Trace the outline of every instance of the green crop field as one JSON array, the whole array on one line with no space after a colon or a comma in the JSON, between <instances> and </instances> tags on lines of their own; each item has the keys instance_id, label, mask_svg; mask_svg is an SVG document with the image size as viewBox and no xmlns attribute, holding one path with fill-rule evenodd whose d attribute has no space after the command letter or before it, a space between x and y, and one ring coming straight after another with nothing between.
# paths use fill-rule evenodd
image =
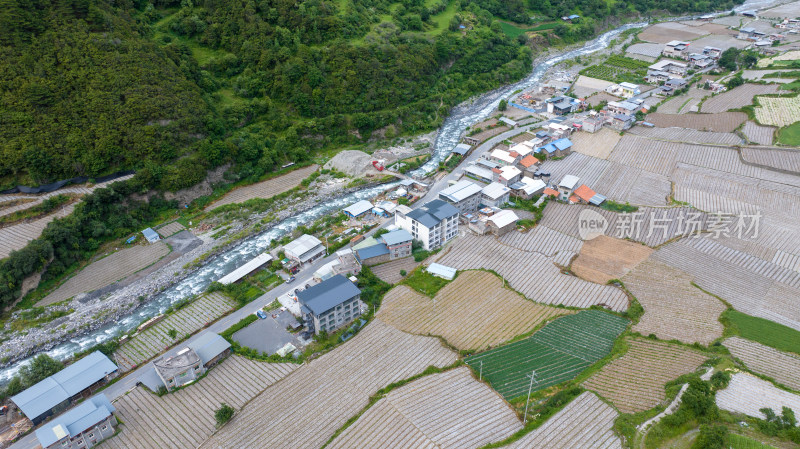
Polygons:
<instances>
[{"instance_id":1,"label":"green crop field","mask_svg":"<svg viewBox=\"0 0 800 449\"><path fill-rule=\"evenodd\" d=\"M605 356L611 351L615 340L625 329L630 322L626 319L598 310L589 310L557 319L549 323L529 338L493 349L467 358L466 363L482 374L500 394L509 399L521 396L527 393L530 381L528 375L536 369L534 391L543 389L574 378L592 364Z\"/></svg>"},{"instance_id":2,"label":"green crop field","mask_svg":"<svg viewBox=\"0 0 800 449\"><path fill-rule=\"evenodd\" d=\"M723 315L723 319L728 321L729 325L743 337L783 351L793 352L800 355L800 332L788 327L766 319L755 317L733 310L728 310Z\"/></svg>"},{"instance_id":3,"label":"green crop field","mask_svg":"<svg viewBox=\"0 0 800 449\"><path fill-rule=\"evenodd\" d=\"M778 133L778 141L784 144L794 146L800 146L800 122L797 122L786 127L780 129Z\"/></svg>"},{"instance_id":4,"label":"green crop field","mask_svg":"<svg viewBox=\"0 0 800 449\"><path fill-rule=\"evenodd\" d=\"M642 83L649 63L617 55L608 58L604 63L588 67L580 72L582 75L614 82L625 82Z\"/></svg>"}]
</instances>

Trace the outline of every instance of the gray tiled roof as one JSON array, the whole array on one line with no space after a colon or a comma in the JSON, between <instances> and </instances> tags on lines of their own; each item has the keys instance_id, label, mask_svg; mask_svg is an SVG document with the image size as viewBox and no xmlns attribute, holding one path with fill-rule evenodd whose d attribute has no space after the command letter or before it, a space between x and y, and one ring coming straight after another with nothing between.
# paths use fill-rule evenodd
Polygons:
<instances>
[{"instance_id":1,"label":"gray tiled roof","mask_svg":"<svg viewBox=\"0 0 800 449\"><path fill-rule=\"evenodd\" d=\"M339 274L305 290L298 292L297 297L301 305L306 307L316 315L320 315L342 303L362 293L349 279Z\"/></svg>"}]
</instances>

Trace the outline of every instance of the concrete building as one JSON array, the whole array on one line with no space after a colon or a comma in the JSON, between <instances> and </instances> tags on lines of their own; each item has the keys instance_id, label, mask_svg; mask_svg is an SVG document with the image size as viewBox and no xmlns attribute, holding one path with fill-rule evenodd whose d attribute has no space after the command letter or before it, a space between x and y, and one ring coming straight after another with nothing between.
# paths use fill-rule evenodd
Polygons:
<instances>
[{"instance_id":1,"label":"concrete building","mask_svg":"<svg viewBox=\"0 0 800 449\"><path fill-rule=\"evenodd\" d=\"M413 238L421 242L425 250L431 250L439 247L458 235L458 221L459 209L452 205L441 200L434 200L419 208L406 213L398 208L395 214L395 225L409 232Z\"/></svg>"},{"instance_id":2,"label":"concrete building","mask_svg":"<svg viewBox=\"0 0 800 449\"><path fill-rule=\"evenodd\" d=\"M667 43L661 53L666 57L670 57L680 59L687 59L689 51L689 42L674 40Z\"/></svg>"},{"instance_id":3,"label":"concrete building","mask_svg":"<svg viewBox=\"0 0 800 449\"><path fill-rule=\"evenodd\" d=\"M372 203L367 200L361 200L343 209L343 213L350 218L356 218L361 216L369 212L373 207Z\"/></svg>"},{"instance_id":4,"label":"concrete building","mask_svg":"<svg viewBox=\"0 0 800 449\"><path fill-rule=\"evenodd\" d=\"M297 297L305 323L309 330L317 334L321 332L331 332L349 323L362 314L365 308L360 298L361 290L351 281L342 275L336 275L318 284L297 293Z\"/></svg>"},{"instance_id":5,"label":"concrete building","mask_svg":"<svg viewBox=\"0 0 800 449\"><path fill-rule=\"evenodd\" d=\"M499 207L507 202L509 198L511 189L505 185L495 182L494 182L481 189L480 204L491 207Z\"/></svg>"},{"instance_id":6,"label":"concrete building","mask_svg":"<svg viewBox=\"0 0 800 449\"><path fill-rule=\"evenodd\" d=\"M11 398L14 405L19 408L22 413L36 425L42 422L47 418L66 409L68 405L81 398L89 395L100 386L117 375L118 367L106 356L100 352L96 351L73 363L52 376L46 378Z\"/></svg>"},{"instance_id":7,"label":"concrete building","mask_svg":"<svg viewBox=\"0 0 800 449\"><path fill-rule=\"evenodd\" d=\"M153 361L154 372L158 379L150 378L147 382L143 381L148 387L157 391L163 386L168 392L193 382L203 375L210 368L230 353L230 343L219 335L212 332L206 332L178 352L175 356L167 357L161 356Z\"/></svg>"},{"instance_id":8,"label":"concrete building","mask_svg":"<svg viewBox=\"0 0 800 449\"><path fill-rule=\"evenodd\" d=\"M312 262L324 256L326 252L326 249L320 240L313 236L305 234L289 243L284 246L284 250L286 257L300 264L304 264Z\"/></svg>"},{"instance_id":9,"label":"concrete building","mask_svg":"<svg viewBox=\"0 0 800 449\"><path fill-rule=\"evenodd\" d=\"M34 432L43 449L85 449L93 447L114 434L117 421L113 414L115 408L104 394L99 394L85 401L71 410L57 417Z\"/></svg>"},{"instance_id":10,"label":"concrete building","mask_svg":"<svg viewBox=\"0 0 800 449\"><path fill-rule=\"evenodd\" d=\"M612 85L606 88L606 92L611 94L625 98L630 98L634 96L639 95L641 91L640 87L636 84L626 82L621 83Z\"/></svg>"},{"instance_id":11,"label":"concrete building","mask_svg":"<svg viewBox=\"0 0 800 449\"><path fill-rule=\"evenodd\" d=\"M474 183L467 180L462 180L447 188L442 190L439 194L439 199L452 205L458 209L460 213L465 213L477 210L480 199L481 187Z\"/></svg>"},{"instance_id":12,"label":"concrete building","mask_svg":"<svg viewBox=\"0 0 800 449\"><path fill-rule=\"evenodd\" d=\"M615 102L617 101L612 101L607 104L608 111L612 114L621 114L632 115L642 107L638 104L630 101Z\"/></svg>"},{"instance_id":13,"label":"concrete building","mask_svg":"<svg viewBox=\"0 0 800 449\"><path fill-rule=\"evenodd\" d=\"M493 182L494 176L492 170L488 168L482 166L476 163L474 163L466 166L463 171L465 176L482 182L489 183Z\"/></svg>"},{"instance_id":14,"label":"concrete building","mask_svg":"<svg viewBox=\"0 0 800 449\"><path fill-rule=\"evenodd\" d=\"M650 80L651 75L657 78L661 78L660 73L665 74L668 78L677 77L684 77L688 69L687 64L671 60L662 60L653 64L648 67L648 82L654 82Z\"/></svg>"},{"instance_id":15,"label":"concrete building","mask_svg":"<svg viewBox=\"0 0 800 449\"><path fill-rule=\"evenodd\" d=\"M381 239L390 252L390 260L393 260L405 257L411 256L412 250L413 236L407 231L403 229L397 229L399 230L392 231L381 236Z\"/></svg>"},{"instance_id":16,"label":"concrete building","mask_svg":"<svg viewBox=\"0 0 800 449\"><path fill-rule=\"evenodd\" d=\"M565 175L562 179L558 186L558 196L559 200L564 201L568 201L572 195L579 181L579 177L572 175Z\"/></svg>"},{"instance_id":17,"label":"concrete building","mask_svg":"<svg viewBox=\"0 0 800 449\"><path fill-rule=\"evenodd\" d=\"M620 131L626 130L632 127L635 122L635 116L628 114L615 114L612 118L610 123L610 127L615 130Z\"/></svg>"},{"instance_id":18,"label":"concrete building","mask_svg":"<svg viewBox=\"0 0 800 449\"><path fill-rule=\"evenodd\" d=\"M365 266L370 266L390 261L390 252L386 245L382 243L377 243L373 245L355 250L356 257L361 264Z\"/></svg>"},{"instance_id":19,"label":"concrete building","mask_svg":"<svg viewBox=\"0 0 800 449\"><path fill-rule=\"evenodd\" d=\"M513 165L518 161L520 157L519 153L512 154L511 152L499 149L494 149L486 158L501 165Z\"/></svg>"},{"instance_id":20,"label":"concrete building","mask_svg":"<svg viewBox=\"0 0 800 449\"><path fill-rule=\"evenodd\" d=\"M544 190L547 186L545 182L540 179L536 179L526 176L519 181L510 186L512 195L526 200L543 193Z\"/></svg>"},{"instance_id":21,"label":"concrete building","mask_svg":"<svg viewBox=\"0 0 800 449\"><path fill-rule=\"evenodd\" d=\"M539 151L543 151L546 154L548 158L559 157L563 157L568 155L571 153L571 149L573 145L571 141L566 138L562 138L554 141L548 144L541 147Z\"/></svg>"},{"instance_id":22,"label":"concrete building","mask_svg":"<svg viewBox=\"0 0 800 449\"><path fill-rule=\"evenodd\" d=\"M490 232L497 236L501 236L514 229L519 218L513 210L503 210L494 214L487 219L487 227Z\"/></svg>"}]
</instances>

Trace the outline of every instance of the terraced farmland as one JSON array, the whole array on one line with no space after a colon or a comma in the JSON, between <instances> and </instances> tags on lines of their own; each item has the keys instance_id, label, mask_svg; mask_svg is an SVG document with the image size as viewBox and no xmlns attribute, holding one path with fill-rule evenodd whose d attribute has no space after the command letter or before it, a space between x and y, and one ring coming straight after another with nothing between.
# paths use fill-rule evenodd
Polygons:
<instances>
[{"instance_id":1,"label":"terraced farmland","mask_svg":"<svg viewBox=\"0 0 800 449\"><path fill-rule=\"evenodd\" d=\"M733 356L741 360L751 370L757 373L768 376L780 383L795 390L800 390L800 357L748 340L738 337L732 337L725 340L723 344L728 348Z\"/></svg>"},{"instance_id":2,"label":"terraced farmland","mask_svg":"<svg viewBox=\"0 0 800 449\"><path fill-rule=\"evenodd\" d=\"M690 284L694 277L681 270L651 259L644 262L635 268L622 279L625 285L638 300L645 312L638 323L633 326L633 330L646 336L652 334L663 340L675 339L689 344L697 342L706 346L722 335L723 327L718 318L726 307L722 302Z\"/></svg>"},{"instance_id":3,"label":"terraced farmland","mask_svg":"<svg viewBox=\"0 0 800 449\"><path fill-rule=\"evenodd\" d=\"M623 413L631 413L647 410L654 407L666 399L664 387L666 383L698 368L709 357L698 352L676 345L661 342L636 339L628 339L629 349L622 357L613 360L583 383L584 387L594 391L609 400Z\"/></svg>"},{"instance_id":4,"label":"terraced farmland","mask_svg":"<svg viewBox=\"0 0 800 449\"><path fill-rule=\"evenodd\" d=\"M704 113L719 113L734 109L738 109L752 104L754 96L760 95L776 93L780 86L776 84L768 84L764 85L747 83L730 90L714 96L706 100L703 104L701 110Z\"/></svg>"},{"instance_id":5,"label":"terraced farmland","mask_svg":"<svg viewBox=\"0 0 800 449\"><path fill-rule=\"evenodd\" d=\"M23 222L0 229L0 259L7 257L13 251L18 250L26 246L28 242L39 237L47 225L57 218L62 218L70 214L74 210L75 203L66 206L51 214L44 217L27 222Z\"/></svg>"},{"instance_id":6,"label":"terraced farmland","mask_svg":"<svg viewBox=\"0 0 800 449\"><path fill-rule=\"evenodd\" d=\"M588 310L556 319L548 324L528 338L469 357L464 361L476 371L482 370L483 376L501 395L508 399L516 398L527 393L530 381L528 376L535 369L536 375L533 389L537 391L574 378L592 364L607 355L613 347L615 339L624 331L628 324L628 320L597 310Z\"/></svg>"},{"instance_id":7,"label":"terraced farmland","mask_svg":"<svg viewBox=\"0 0 800 449\"><path fill-rule=\"evenodd\" d=\"M800 98L796 97L762 97L758 97L759 106L754 108L755 116L758 122L765 125L769 125L781 127L787 126L800 120Z\"/></svg>"},{"instance_id":8,"label":"terraced farmland","mask_svg":"<svg viewBox=\"0 0 800 449\"><path fill-rule=\"evenodd\" d=\"M415 336L402 332L376 318L358 334L336 349L304 365L273 388L268 389L248 403L232 420L201 447L206 448L238 448L261 447L273 449L319 449L347 420L368 405L370 395L389 384L418 374L431 365L442 367L452 364L457 360L456 354L447 349L436 338Z\"/></svg>"},{"instance_id":9,"label":"terraced farmland","mask_svg":"<svg viewBox=\"0 0 800 449\"><path fill-rule=\"evenodd\" d=\"M370 448L391 449L422 448L461 449L478 448L495 441L503 440L522 428L521 424L514 411L489 387L473 378L468 368L462 367L442 373L425 376L393 391L377 402L354 423L339 435L327 448L333 449Z\"/></svg>"},{"instance_id":10,"label":"terraced farmland","mask_svg":"<svg viewBox=\"0 0 800 449\"><path fill-rule=\"evenodd\" d=\"M228 204L241 203L254 198L268 198L285 192L300 185L300 182L318 169L317 165L310 166L298 169L272 179L236 189L230 192L209 207L211 209Z\"/></svg>"},{"instance_id":11,"label":"terraced farmland","mask_svg":"<svg viewBox=\"0 0 800 449\"><path fill-rule=\"evenodd\" d=\"M400 273L401 269L410 274L420 263L414 261L413 257L406 257L371 267L370 268L373 273L379 278L384 281L391 284L395 284L401 281L403 277Z\"/></svg>"},{"instance_id":12,"label":"terraced farmland","mask_svg":"<svg viewBox=\"0 0 800 449\"><path fill-rule=\"evenodd\" d=\"M771 145L773 142L776 128L772 127L759 125L752 121L747 121L743 127L742 132L749 141L762 145Z\"/></svg>"},{"instance_id":13,"label":"terraced farmland","mask_svg":"<svg viewBox=\"0 0 800 449\"><path fill-rule=\"evenodd\" d=\"M161 397L148 392L140 385L115 401L116 412L123 424L118 435L103 442L103 448L122 449L132 449L195 448L211 435L215 429L214 411L224 402L237 410L268 387L297 369L300 365L258 362L232 355L211 370L208 375L198 382L185 388Z\"/></svg>"},{"instance_id":14,"label":"terraced farmland","mask_svg":"<svg viewBox=\"0 0 800 449\"><path fill-rule=\"evenodd\" d=\"M622 311L628 308L628 297L620 290L611 286L594 284L575 277L562 274L550 259L538 253L525 252L513 247L504 245L492 237L468 234L455 240L438 258L437 262L460 270L479 269L490 269L504 277L511 287L529 298L541 303L555 305L560 304L584 308L594 305L602 305L616 311Z\"/></svg>"},{"instance_id":15,"label":"terraced farmland","mask_svg":"<svg viewBox=\"0 0 800 449\"><path fill-rule=\"evenodd\" d=\"M504 287L502 280L492 273L481 271L466 271L440 290L435 297L435 301L403 285L398 286L389 291L384 298L377 316L385 322L403 331L414 334L442 336L450 344L461 350L471 349L482 350L528 332L542 322L558 315L574 313L570 311L537 304Z\"/></svg>"},{"instance_id":16,"label":"terraced farmland","mask_svg":"<svg viewBox=\"0 0 800 449\"><path fill-rule=\"evenodd\" d=\"M763 148L745 147L741 149L742 157L746 162L777 169L794 172L800 174L800 151L795 149Z\"/></svg>"},{"instance_id":17,"label":"terraced farmland","mask_svg":"<svg viewBox=\"0 0 800 449\"><path fill-rule=\"evenodd\" d=\"M524 233L513 231L504 235L498 239L502 243L527 252L536 252L548 257L553 257L558 253L564 251L576 253L582 249L583 241L579 239L544 226L540 225Z\"/></svg>"},{"instance_id":18,"label":"terraced farmland","mask_svg":"<svg viewBox=\"0 0 800 449\"><path fill-rule=\"evenodd\" d=\"M203 296L144 330L120 346L113 356L122 373L138 366L159 354L179 340L194 333L222 316L235 307L235 302L227 296L221 293L215 292ZM177 332L176 337L172 338L167 334L173 329Z\"/></svg>"},{"instance_id":19,"label":"terraced farmland","mask_svg":"<svg viewBox=\"0 0 800 449\"><path fill-rule=\"evenodd\" d=\"M691 112L697 112L697 107L702 99L710 95L708 91L692 87L684 94L672 98L658 107L658 112L669 114L685 114Z\"/></svg>"},{"instance_id":20,"label":"terraced farmland","mask_svg":"<svg viewBox=\"0 0 800 449\"><path fill-rule=\"evenodd\" d=\"M646 115L646 120L661 128L678 127L709 131L728 133L732 132L739 126L747 120L747 114L740 112L726 112L714 114L668 114L657 112ZM759 122L773 124L764 121L759 118ZM758 111L756 114L758 118Z\"/></svg>"},{"instance_id":21,"label":"terraced farmland","mask_svg":"<svg viewBox=\"0 0 800 449\"><path fill-rule=\"evenodd\" d=\"M613 279L619 279L637 265L649 257L653 250L641 244L602 235L584 243L577 258L573 262L571 267L573 272L578 276L589 281L604 284Z\"/></svg>"},{"instance_id":22,"label":"terraced farmland","mask_svg":"<svg viewBox=\"0 0 800 449\"><path fill-rule=\"evenodd\" d=\"M746 373L734 373L727 388L716 393L716 402L719 408L725 410L763 419L765 416L760 412L760 408L770 408L779 415L783 406L791 408L796 414L800 412L800 396L777 388L771 383Z\"/></svg>"},{"instance_id":23,"label":"terraced farmland","mask_svg":"<svg viewBox=\"0 0 800 449\"><path fill-rule=\"evenodd\" d=\"M78 294L93 291L111 284L151 265L169 253L170 249L166 243L161 240L152 244L138 245L118 251L108 256L94 262L87 266L36 304L40 306L48 305L68 299Z\"/></svg>"},{"instance_id":24,"label":"terraced farmland","mask_svg":"<svg viewBox=\"0 0 800 449\"><path fill-rule=\"evenodd\" d=\"M185 229L183 225L177 221L174 221L157 229L158 234L162 237L165 238L177 233Z\"/></svg>"},{"instance_id":25,"label":"terraced farmland","mask_svg":"<svg viewBox=\"0 0 800 449\"><path fill-rule=\"evenodd\" d=\"M726 145L742 145L742 139L735 134L731 133L724 133L705 131L699 131L691 129L681 128L664 128L636 126L630 129L628 133L657 140L664 140L685 143L711 144Z\"/></svg>"},{"instance_id":26,"label":"terraced farmland","mask_svg":"<svg viewBox=\"0 0 800 449\"><path fill-rule=\"evenodd\" d=\"M622 449L622 443L613 430L613 425L618 414L613 408L602 401L594 394L590 392L584 392L539 427L508 446L502 446L508 449L548 448L557 449Z\"/></svg>"}]
</instances>

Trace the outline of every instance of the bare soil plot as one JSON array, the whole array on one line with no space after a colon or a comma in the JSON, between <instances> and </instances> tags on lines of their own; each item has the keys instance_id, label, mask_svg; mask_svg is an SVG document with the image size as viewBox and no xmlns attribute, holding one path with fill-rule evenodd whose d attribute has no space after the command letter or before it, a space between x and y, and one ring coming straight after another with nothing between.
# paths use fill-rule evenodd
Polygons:
<instances>
[{"instance_id":1,"label":"bare soil plot","mask_svg":"<svg viewBox=\"0 0 800 449\"><path fill-rule=\"evenodd\" d=\"M415 336L402 332L384 323L379 319L375 319L356 335L341 346L301 367L277 385L252 399L230 422L200 447L209 448L236 448L263 447L273 449L319 449L347 420L368 405L370 395L387 385L416 375L432 365L442 367L452 364L457 360L456 354L444 347L436 338Z\"/></svg>"},{"instance_id":2,"label":"bare soil plot","mask_svg":"<svg viewBox=\"0 0 800 449\"><path fill-rule=\"evenodd\" d=\"M733 375L727 388L716 393L716 403L721 409L754 417L764 419L764 414L759 410L763 408L771 408L778 416L783 406L789 407L797 414L800 410L800 396L777 388L771 383L746 373L739 372Z\"/></svg>"},{"instance_id":3,"label":"bare soil plot","mask_svg":"<svg viewBox=\"0 0 800 449\"><path fill-rule=\"evenodd\" d=\"M715 114L666 114L657 112L647 115L646 120L661 128L676 127L695 129L703 131L712 131L728 133L733 131L747 120L747 114L739 112L727 112Z\"/></svg>"},{"instance_id":4,"label":"bare soil plot","mask_svg":"<svg viewBox=\"0 0 800 449\"><path fill-rule=\"evenodd\" d=\"M594 284L572 276L562 274L559 268L549 259L541 254L522 251L514 247L505 245L492 237L468 234L457 239L442 252L436 262L462 270L473 269L487 269L492 270L503 276L510 286L536 302L555 305L559 304L584 308L594 305L602 305L616 311L622 311L628 308L628 297L620 290L611 286Z\"/></svg>"},{"instance_id":5,"label":"bare soil plot","mask_svg":"<svg viewBox=\"0 0 800 449\"><path fill-rule=\"evenodd\" d=\"M800 97L758 97L759 106L754 108L756 119L762 124L782 127L787 126L800 120Z\"/></svg>"},{"instance_id":6,"label":"bare soil plot","mask_svg":"<svg viewBox=\"0 0 800 449\"><path fill-rule=\"evenodd\" d=\"M747 121L743 127L742 132L748 141L761 145L771 145L774 139L776 128L772 127L759 125L752 121Z\"/></svg>"},{"instance_id":7,"label":"bare soil plot","mask_svg":"<svg viewBox=\"0 0 800 449\"><path fill-rule=\"evenodd\" d=\"M622 442L613 430L613 425L618 413L610 406L601 400L593 393L588 391L581 394L542 425L508 446L503 447L510 449L519 449L542 448L565 449L581 448L590 449L622 449Z\"/></svg>"},{"instance_id":8,"label":"bare soil plot","mask_svg":"<svg viewBox=\"0 0 800 449\"><path fill-rule=\"evenodd\" d=\"M161 237L165 238L177 233L185 229L185 227L180 223L175 221L161 227L156 230Z\"/></svg>"},{"instance_id":9,"label":"bare soil plot","mask_svg":"<svg viewBox=\"0 0 800 449\"><path fill-rule=\"evenodd\" d=\"M619 98L610 94L606 92L600 92L587 98L585 101L593 107L599 104L604 101L608 102L613 101L618 101Z\"/></svg>"},{"instance_id":10,"label":"bare soil plot","mask_svg":"<svg viewBox=\"0 0 800 449\"><path fill-rule=\"evenodd\" d=\"M702 105L701 111L704 113L715 113L724 112L733 109L738 109L752 104L754 96L775 93L779 90L779 85L775 84L767 84L767 85L747 83L730 90L714 96L706 100Z\"/></svg>"},{"instance_id":11,"label":"bare soil plot","mask_svg":"<svg viewBox=\"0 0 800 449\"><path fill-rule=\"evenodd\" d=\"M780 19L787 18L792 18L800 16L800 2L791 2L762 11L759 12L759 16L763 17Z\"/></svg>"},{"instance_id":12,"label":"bare soil plot","mask_svg":"<svg viewBox=\"0 0 800 449\"><path fill-rule=\"evenodd\" d=\"M638 38L644 41L656 43L665 44L673 40L691 41L710 33L703 30L698 30L692 27L675 22L668 22L654 25L648 27L638 34Z\"/></svg>"},{"instance_id":13,"label":"bare soil plot","mask_svg":"<svg viewBox=\"0 0 800 449\"><path fill-rule=\"evenodd\" d=\"M661 54L664 47L662 44L654 43L638 43L629 46L626 50L627 56L631 54L635 54L654 58L658 58Z\"/></svg>"},{"instance_id":14,"label":"bare soil plot","mask_svg":"<svg viewBox=\"0 0 800 449\"><path fill-rule=\"evenodd\" d=\"M690 344L697 342L706 346L722 335L723 327L718 318L725 309L725 305L717 299L703 292L691 284L694 277L683 271L654 260L647 260L636 267L622 279L626 287L638 300L645 312L639 322L633 326L633 330L646 336L652 334L663 340L675 339Z\"/></svg>"},{"instance_id":15,"label":"bare soil plot","mask_svg":"<svg viewBox=\"0 0 800 449\"><path fill-rule=\"evenodd\" d=\"M764 78L765 75L783 71L787 71L784 69L768 69L766 70L745 70L742 72L742 76L745 80L758 81L767 81L771 83L785 84L792 82L796 80L795 78L776 78L772 77Z\"/></svg>"},{"instance_id":16,"label":"bare soil plot","mask_svg":"<svg viewBox=\"0 0 800 449\"><path fill-rule=\"evenodd\" d=\"M469 136L475 139L479 142L482 142L490 138L498 135L511 129L507 126L499 126L494 128L484 130L476 134Z\"/></svg>"},{"instance_id":17,"label":"bare soil plot","mask_svg":"<svg viewBox=\"0 0 800 449\"><path fill-rule=\"evenodd\" d=\"M610 81L580 75L573 85L572 90L577 97L585 97L594 93L603 91L614 83Z\"/></svg>"},{"instance_id":18,"label":"bare soil plot","mask_svg":"<svg viewBox=\"0 0 800 449\"><path fill-rule=\"evenodd\" d=\"M573 151L589 156L601 159L607 159L613 149L622 137L618 133L607 127L603 127L602 129L594 133L582 132L574 133L570 138L573 143Z\"/></svg>"},{"instance_id":19,"label":"bare soil plot","mask_svg":"<svg viewBox=\"0 0 800 449\"><path fill-rule=\"evenodd\" d=\"M138 333L132 338L121 345L114 354L114 359L122 372L138 367L144 362L156 356L179 340L198 331L235 308L235 302L227 296L218 292L204 295L153 325ZM168 334L173 330L178 334L173 338Z\"/></svg>"},{"instance_id":20,"label":"bare soil plot","mask_svg":"<svg viewBox=\"0 0 800 449\"><path fill-rule=\"evenodd\" d=\"M108 256L94 262L87 266L36 304L40 306L48 305L68 299L80 293L89 292L113 283L141 270L154 263L169 253L170 249L165 242L159 241L152 244L138 245L118 251Z\"/></svg>"},{"instance_id":21,"label":"bare soil plot","mask_svg":"<svg viewBox=\"0 0 800 449\"><path fill-rule=\"evenodd\" d=\"M729 48L733 48L742 49L748 46L750 42L744 40L740 40L736 38L737 31L729 30L729 34L711 34L696 40L691 43L691 47L697 49L701 49L707 46L711 46L724 49Z\"/></svg>"},{"instance_id":22,"label":"bare soil plot","mask_svg":"<svg viewBox=\"0 0 800 449\"><path fill-rule=\"evenodd\" d=\"M800 174L800 151L795 149L781 148L762 148L744 147L741 151L742 157L746 162L766 167L798 173ZM765 128L773 131L773 128Z\"/></svg>"},{"instance_id":23,"label":"bare soil plot","mask_svg":"<svg viewBox=\"0 0 800 449\"><path fill-rule=\"evenodd\" d=\"M630 413L647 410L656 406L666 398L664 388L666 383L684 374L691 373L709 357L704 354L676 345L661 342L638 339L629 339L629 350L621 357L610 362L583 383L585 388L595 391L610 401L623 413Z\"/></svg>"},{"instance_id":24,"label":"bare soil plot","mask_svg":"<svg viewBox=\"0 0 800 449\"><path fill-rule=\"evenodd\" d=\"M707 144L730 145L742 145L742 139L733 133L723 133L704 131L682 128L664 128L636 126L628 130L628 133L656 140L664 140L676 142Z\"/></svg>"},{"instance_id":25,"label":"bare soil plot","mask_svg":"<svg viewBox=\"0 0 800 449\"><path fill-rule=\"evenodd\" d=\"M39 237L45 228L49 223L57 218L62 218L70 214L74 208L75 203L68 205L49 215L29 222L23 222L0 229L0 259L7 257L13 251L18 250L26 246L28 242Z\"/></svg>"},{"instance_id":26,"label":"bare soil plot","mask_svg":"<svg viewBox=\"0 0 800 449\"><path fill-rule=\"evenodd\" d=\"M442 373L425 376L391 392L366 411L358 420L340 434L328 447L332 449L369 448L390 449L422 448L461 449L478 448L492 442L502 440L523 428L515 413L501 397L489 387L473 378L468 367L462 367Z\"/></svg>"},{"instance_id":27,"label":"bare soil plot","mask_svg":"<svg viewBox=\"0 0 800 449\"><path fill-rule=\"evenodd\" d=\"M386 294L377 316L387 323L403 331L415 334L440 336L460 350L482 350L499 344L531 330L541 323L554 317L572 312L535 303L504 287L502 280L492 273L483 271L467 271L461 273L454 281L440 290L435 297L435 301L403 285L395 287Z\"/></svg>"},{"instance_id":28,"label":"bare soil plot","mask_svg":"<svg viewBox=\"0 0 800 449\"><path fill-rule=\"evenodd\" d=\"M768 376L780 383L795 390L800 390L800 357L748 340L738 337L730 337L722 343L730 350L732 355L740 360L751 370L757 373Z\"/></svg>"},{"instance_id":29,"label":"bare soil plot","mask_svg":"<svg viewBox=\"0 0 800 449\"><path fill-rule=\"evenodd\" d=\"M395 284L401 281L405 277L399 272L402 270L409 273L415 269L421 262L415 262L413 257L406 257L375 266L369 268L379 278L384 281L391 284Z\"/></svg>"},{"instance_id":30,"label":"bare soil plot","mask_svg":"<svg viewBox=\"0 0 800 449\"><path fill-rule=\"evenodd\" d=\"M732 27L740 27L743 19L741 16L735 15L737 16L721 16L714 19L711 23Z\"/></svg>"},{"instance_id":31,"label":"bare soil plot","mask_svg":"<svg viewBox=\"0 0 800 449\"><path fill-rule=\"evenodd\" d=\"M251 399L279 380L285 377L300 366L295 364L255 362L233 354L211 370L208 375L198 382L178 391L159 397L139 386L114 402L119 417L123 423L118 434L104 442L102 446L117 449L131 449L195 448L211 435L216 427L214 412L223 402L238 410Z\"/></svg>"},{"instance_id":32,"label":"bare soil plot","mask_svg":"<svg viewBox=\"0 0 800 449\"><path fill-rule=\"evenodd\" d=\"M571 268L574 273L584 279L597 283L604 284L613 279L619 279L640 263L649 257L653 250L645 245L602 235L601 235L584 243L577 258L573 262Z\"/></svg>"},{"instance_id":33,"label":"bare soil plot","mask_svg":"<svg viewBox=\"0 0 800 449\"><path fill-rule=\"evenodd\" d=\"M703 98L710 96L710 91L700 89L692 87L684 94L673 97L658 107L658 111L662 113L673 114L697 112L697 107Z\"/></svg>"},{"instance_id":34,"label":"bare soil plot","mask_svg":"<svg viewBox=\"0 0 800 449\"><path fill-rule=\"evenodd\" d=\"M234 203L241 203L247 200L255 198L268 198L290 190L300 185L301 181L309 176L319 168L316 164L310 166L298 169L277 177L251 185L238 188L227 194L208 208L211 209L221 206Z\"/></svg>"}]
</instances>

